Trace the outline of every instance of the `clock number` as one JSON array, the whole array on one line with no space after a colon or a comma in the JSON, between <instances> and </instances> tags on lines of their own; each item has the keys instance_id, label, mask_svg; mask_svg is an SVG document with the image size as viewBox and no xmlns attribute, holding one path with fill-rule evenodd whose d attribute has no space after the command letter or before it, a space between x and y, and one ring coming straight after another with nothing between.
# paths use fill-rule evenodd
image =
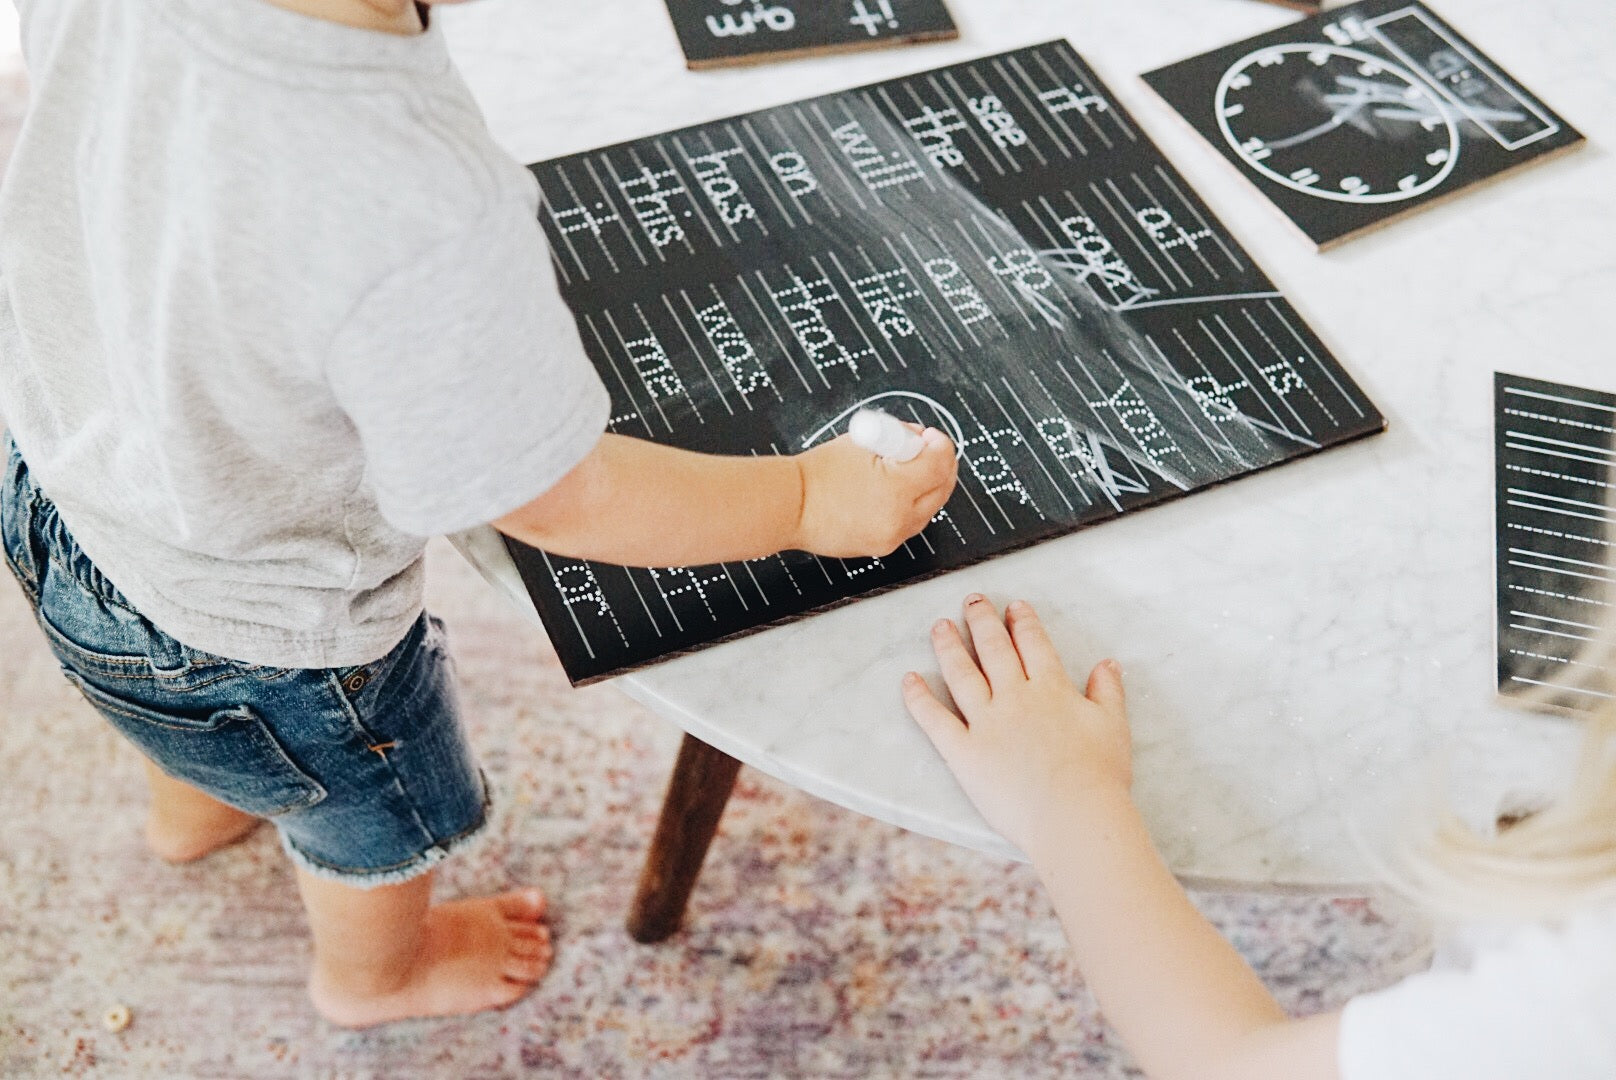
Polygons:
<instances>
[{"instance_id":1,"label":"clock number","mask_svg":"<svg viewBox=\"0 0 1616 1080\"><path fill-rule=\"evenodd\" d=\"M1316 66L1324 66L1330 59L1332 54L1325 50L1319 49L1308 53L1308 60Z\"/></svg>"},{"instance_id":2,"label":"clock number","mask_svg":"<svg viewBox=\"0 0 1616 1080\"><path fill-rule=\"evenodd\" d=\"M1252 81L1250 77L1243 72L1233 76L1228 83L1229 88L1233 90L1240 90L1248 88L1252 85Z\"/></svg>"},{"instance_id":3,"label":"clock number","mask_svg":"<svg viewBox=\"0 0 1616 1080\"><path fill-rule=\"evenodd\" d=\"M1371 190L1370 185L1360 178L1355 176L1349 176L1340 181L1340 188L1350 195L1359 196L1366 194Z\"/></svg>"},{"instance_id":4,"label":"clock number","mask_svg":"<svg viewBox=\"0 0 1616 1080\"><path fill-rule=\"evenodd\" d=\"M1260 161L1270 156L1272 152L1260 138L1252 137L1240 146L1242 151L1251 161Z\"/></svg>"},{"instance_id":5,"label":"clock number","mask_svg":"<svg viewBox=\"0 0 1616 1080\"><path fill-rule=\"evenodd\" d=\"M1449 160L1449 150L1445 148L1439 148L1432 151L1426 155L1425 159L1427 163L1433 166L1439 166Z\"/></svg>"},{"instance_id":6,"label":"clock number","mask_svg":"<svg viewBox=\"0 0 1616 1080\"><path fill-rule=\"evenodd\" d=\"M1259 55L1257 59L1259 66L1264 67L1271 67L1279 65L1284 62L1284 57L1282 52L1275 50Z\"/></svg>"},{"instance_id":7,"label":"clock number","mask_svg":"<svg viewBox=\"0 0 1616 1080\"><path fill-rule=\"evenodd\" d=\"M1307 185L1311 185L1317 183L1321 178L1317 172L1310 167L1305 167L1295 171L1290 174L1290 178L1298 184Z\"/></svg>"}]
</instances>

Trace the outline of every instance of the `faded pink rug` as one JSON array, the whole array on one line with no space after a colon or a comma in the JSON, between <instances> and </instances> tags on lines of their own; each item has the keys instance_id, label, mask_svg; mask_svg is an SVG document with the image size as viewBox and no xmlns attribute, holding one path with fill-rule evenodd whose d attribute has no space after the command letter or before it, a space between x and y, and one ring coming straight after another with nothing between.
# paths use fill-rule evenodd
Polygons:
<instances>
[{"instance_id":1,"label":"faded pink rug","mask_svg":"<svg viewBox=\"0 0 1616 1080\"><path fill-rule=\"evenodd\" d=\"M531 997L505 1013L347 1033L319 1021L303 999L307 939L291 876L272 836L265 833L190 868L169 868L143 853L139 831L144 795L136 758L58 675L13 581L0 580L0 1077L624 1077L775 1078L1135 1076L1068 958L1060 931L1029 869L902 832L744 770L681 934L659 947L636 946L621 927L677 741L677 731L607 686L571 691L543 637L504 604L445 545L431 551L431 605L448 620L476 743L501 799L489 840L444 865L439 892L454 897L534 881L551 894L558 950L555 968ZM1292 1010L1313 1012L1390 981L1424 942L1417 927L1364 901L1234 895L1201 900ZM134 1021L119 1034L102 1026L106 1011L125 1005Z\"/></svg>"}]
</instances>

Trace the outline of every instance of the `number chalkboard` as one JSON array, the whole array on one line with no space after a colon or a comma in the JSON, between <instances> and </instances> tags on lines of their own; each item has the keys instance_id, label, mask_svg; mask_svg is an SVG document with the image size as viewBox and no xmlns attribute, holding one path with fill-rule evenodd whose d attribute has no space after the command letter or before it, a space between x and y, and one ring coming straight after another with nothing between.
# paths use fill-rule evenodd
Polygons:
<instances>
[{"instance_id":1,"label":"number chalkboard","mask_svg":"<svg viewBox=\"0 0 1616 1080\"><path fill-rule=\"evenodd\" d=\"M1578 145L1584 138L1421 3L1404 0L1364 0L1144 75L1145 81L1246 176L1321 249L1500 174Z\"/></svg>"},{"instance_id":2,"label":"number chalkboard","mask_svg":"<svg viewBox=\"0 0 1616 1080\"><path fill-rule=\"evenodd\" d=\"M1591 710L1611 697L1616 676L1616 656L1598 653L1603 633L1616 617L1616 474L1616 395L1499 373L1495 377L1495 428L1498 687L1502 695L1565 711Z\"/></svg>"},{"instance_id":3,"label":"number chalkboard","mask_svg":"<svg viewBox=\"0 0 1616 1080\"><path fill-rule=\"evenodd\" d=\"M690 69L759 62L892 45L957 38L958 32L943 0L666 0L667 7Z\"/></svg>"},{"instance_id":4,"label":"number chalkboard","mask_svg":"<svg viewBox=\"0 0 1616 1080\"><path fill-rule=\"evenodd\" d=\"M1383 429L1383 419L1291 307L1066 42L1055 42L534 165L544 195L540 213L562 287L592 358L614 395L612 430L702 451L735 454L792 453L836 435L862 403L948 431L962 452L959 488L937 520L888 559L839 560L792 552L743 564L637 570L560 558L512 543L513 554L570 676L581 683L1000 554Z\"/></svg>"}]
</instances>

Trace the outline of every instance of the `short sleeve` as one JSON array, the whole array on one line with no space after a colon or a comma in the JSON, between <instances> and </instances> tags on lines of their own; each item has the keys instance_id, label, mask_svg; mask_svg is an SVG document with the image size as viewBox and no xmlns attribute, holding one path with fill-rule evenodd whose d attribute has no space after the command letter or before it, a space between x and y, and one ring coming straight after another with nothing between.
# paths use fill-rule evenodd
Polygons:
<instances>
[{"instance_id":1,"label":"short sleeve","mask_svg":"<svg viewBox=\"0 0 1616 1080\"><path fill-rule=\"evenodd\" d=\"M610 399L583 347L572 315L560 296L543 235L529 207L512 199L386 278L362 299L334 340L326 373L336 399L357 430L381 514L398 529L427 537L483 524L520 507L552 486L592 450L609 418Z\"/></svg>"},{"instance_id":2,"label":"short sleeve","mask_svg":"<svg viewBox=\"0 0 1616 1080\"><path fill-rule=\"evenodd\" d=\"M1469 971L1427 971L1380 992L1359 996L1348 1003L1342 1015L1338 1062L1341 1080L1609 1080L1616 1075L1616 913L1601 913L1556 930L1533 926L1516 933L1505 945L1482 954Z\"/></svg>"}]
</instances>

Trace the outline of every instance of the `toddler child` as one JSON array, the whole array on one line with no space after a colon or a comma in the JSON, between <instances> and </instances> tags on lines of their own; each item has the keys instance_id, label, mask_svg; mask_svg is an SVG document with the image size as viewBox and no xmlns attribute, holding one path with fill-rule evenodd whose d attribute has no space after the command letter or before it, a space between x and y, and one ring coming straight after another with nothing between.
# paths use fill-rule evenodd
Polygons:
<instances>
[{"instance_id":1,"label":"toddler child","mask_svg":"<svg viewBox=\"0 0 1616 1080\"><path fill-rule=\"evenodd\" d=\"M915 461L893 466L839 439L792 458L714 458L603 433L610 407L552 278L532 175L496 148L423 7L401 0L19 0L32 104L0 193L0 403L9 431L0 516L5 555L67 677L147 758L152 800L145 836L160 857L195 860L272 820L293 863L314 936L311 999L329 1020L351 1026L509 1005L538 981L552 957L542 895L535 888L431 906L431 867L485 825L488 794L463 734L441 625L421 611L423 538L486 523L563 555L653 566L744 560L795 547L830 556L883 556L926 525L952 492L953 448L933 430Z\"/></svg>"}]
</instances>

